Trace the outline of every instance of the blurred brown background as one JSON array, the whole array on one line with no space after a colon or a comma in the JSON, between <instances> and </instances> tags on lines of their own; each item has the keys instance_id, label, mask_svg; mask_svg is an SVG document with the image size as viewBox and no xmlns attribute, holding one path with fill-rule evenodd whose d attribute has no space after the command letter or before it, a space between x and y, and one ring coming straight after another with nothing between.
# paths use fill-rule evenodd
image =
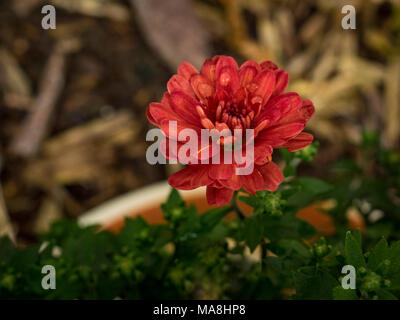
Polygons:
<instances>
[{"instance_id":1,"label":"blurred brown background","mask_svg":"<svg viewBox=\"0 0 400 320\"><path fill-rule=\"evenodd\" d=\"M44 231L51 222L62 217L76 217L90 208L123 193L166 178L172 168L165 166L150 166L145 159L146 144L145 135L150 126L144 116L148 102L160 100L167 81L180 63L186 60L199 67L204 59L215 54L233 55L240 63L246 60L272 60L289 72L291 79L289 88L314 101L317 112L308 127L321 143L320 152L312 165L303 169L324 176L330 163L344 156L357 156L354 146L360 142L361 129L382 132L382 143L388 147L398 147L400 127L400 2L379 0L340 1L310 0L71 0L2 0L0 4L0 162L1 178L0 201L0 229L5 230L12 225L22 243L32 241L36 232ZM44 4L53 4L57 12L57 30L43 30L41 9ZM342 30L342 7L348 4L354 5L357 13L357 30Z\"/></svg>"}]
</instances>

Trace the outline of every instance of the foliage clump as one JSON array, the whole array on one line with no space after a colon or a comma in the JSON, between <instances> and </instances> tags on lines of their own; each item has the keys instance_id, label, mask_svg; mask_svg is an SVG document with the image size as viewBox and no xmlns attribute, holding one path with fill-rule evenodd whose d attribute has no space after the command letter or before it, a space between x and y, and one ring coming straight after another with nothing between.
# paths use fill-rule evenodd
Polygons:
<instances>
[{"instance_id":1,"label":"foliage clump","mask_svg":"<svg viewBox=\"0 0 400 320\"><path fill-rule=\"evenodd\" d=\"M304 154L293 154L282 151L282 158L286 161L285 180L276 192L261 191L254 195L243 192L236 194L231 204L199 214L194 206L187 206L176 190L172 190L167 202L161 205L167 224L149 225L143 218L127 219L121 231L116 234L93 227L80 228L74 221L64 221L54 224L49 232L41 236L42 243L24 248L15 248L7 238L0 239L0 299L117 299L224 299L228 298L253 299L397 299L400 295L400 219L400 211L390 190L400 190L399 153L383 150L377 145L365 144L363 162L342 161L334 166L335 177L327 181L309 177L295 178L296 169L302 160L309 161L314 145ZM334 199L335 205L324 213L331 216L335 224L335 234L321 237L321 232L297 215L299 210L312 204ZM43 290L41 286L42 276L41 269L46 264L56 268L56 290ZM359 230L351 231L345 214L349 208L359 210L365 218L365 225ZM354 266L356 273L356 289L344 289L342 268L346 265ZM254 208L252 216L244 217L237 204L240 200ZM378 220L369 219L374 210L381 210L385 214ZM232 211L239 214L232 220L224 218ZM371 164L377 169L371 174Z\"/></svg>"}]
</instances>

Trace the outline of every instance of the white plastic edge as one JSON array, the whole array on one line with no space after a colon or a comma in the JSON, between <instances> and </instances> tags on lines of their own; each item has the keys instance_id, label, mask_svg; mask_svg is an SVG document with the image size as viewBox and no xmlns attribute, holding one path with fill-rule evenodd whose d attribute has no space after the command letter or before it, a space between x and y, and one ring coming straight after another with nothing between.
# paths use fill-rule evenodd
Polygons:
<instances>
[{"instance_id":1,"label":"white plastic edge","mask_svg":"<svg viewBox=\"0 0 400 320\"><path fill-rule=\"evenodd\" d=\"M171 188L167 182L163 181L158 183L153 184L128 193L108 201L103 204L88 211L78 218L78 224L83 227L93 225L104 225L109 223L122 217L132 216L132 212L139 212L149 207L149 203L161 203L166 200L171 190ZM181 195L185 198L200 194L205 194L205 187L204 187L188 191L180 191Z\"/></svg>"}]
</instances>

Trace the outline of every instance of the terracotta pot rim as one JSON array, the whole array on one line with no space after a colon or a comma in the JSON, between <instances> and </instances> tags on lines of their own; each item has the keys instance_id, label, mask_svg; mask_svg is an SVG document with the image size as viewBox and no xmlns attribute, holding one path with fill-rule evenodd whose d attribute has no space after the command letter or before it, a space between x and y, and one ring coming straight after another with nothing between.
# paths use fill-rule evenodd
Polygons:
<instances>
[{"instance_id":1,"label":"terracotta pot rim","mask_svg":"<svg viewBox=\"0 0 400 320\"><path fill-rule=\"evenodd\" d=\"M83 227L94 225L109 225L125 217L133 217L140 214L140 212L152 207L156 204L160 205L162 203L166 200L171 190L171 188L167 181L162 181L135 190L112 199L100 205L89 210L78 218L78 224ZM205 194L205 186L197 189L188 191L179 191L184 198L193 197Z\"/></svg>"}]
</instances>

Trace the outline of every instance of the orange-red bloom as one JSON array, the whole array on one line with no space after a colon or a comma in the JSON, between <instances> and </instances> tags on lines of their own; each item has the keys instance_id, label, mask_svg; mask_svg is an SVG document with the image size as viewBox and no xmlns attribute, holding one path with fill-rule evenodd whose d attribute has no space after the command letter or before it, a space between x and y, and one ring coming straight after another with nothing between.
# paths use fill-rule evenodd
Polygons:
<instances>
[{"instance_id":1,"label":"orange-red bloom","mask_svg":"<svg viewBox=\"0 0 400 320\"><path fill-rule=\"evenodd\" d=\"M200 129L254 129L254 169L250 175L237 175L235 171L236 163L228 164L190 164L184 169L172 175L169 179L170 185L177 189L188 190L207 185L207 198L209 203L220 206L230 201L235 190L242 188L251 193L261 190L275 191L283 180L282 170L272 161L273 149L283 147L291 151L297 151L309 145L313 139L313 135L302 132L314 112L314 107L311 101L301 99L299 95L293 92L283 93L288 83L288 74L269 60L260 64L249 60L239 67L232 57L224 56L216 56L211 59L207 59L199 72L188 62L182 63L178 69L178 73L170 79L167 85L168 90L164 95L161 103L151 103L147 111L149 121L163 130L168 142L176 140L178 149L183 145L177 138L180 131L186 128L194 129L200 135ZM169 132L169 121L177 121L176 132ZM199 159L205 155L199 151ZM213 157L211 151L206 157ZM173 157L167 153L166 157Z\"/></svg>"}]
</instances>

